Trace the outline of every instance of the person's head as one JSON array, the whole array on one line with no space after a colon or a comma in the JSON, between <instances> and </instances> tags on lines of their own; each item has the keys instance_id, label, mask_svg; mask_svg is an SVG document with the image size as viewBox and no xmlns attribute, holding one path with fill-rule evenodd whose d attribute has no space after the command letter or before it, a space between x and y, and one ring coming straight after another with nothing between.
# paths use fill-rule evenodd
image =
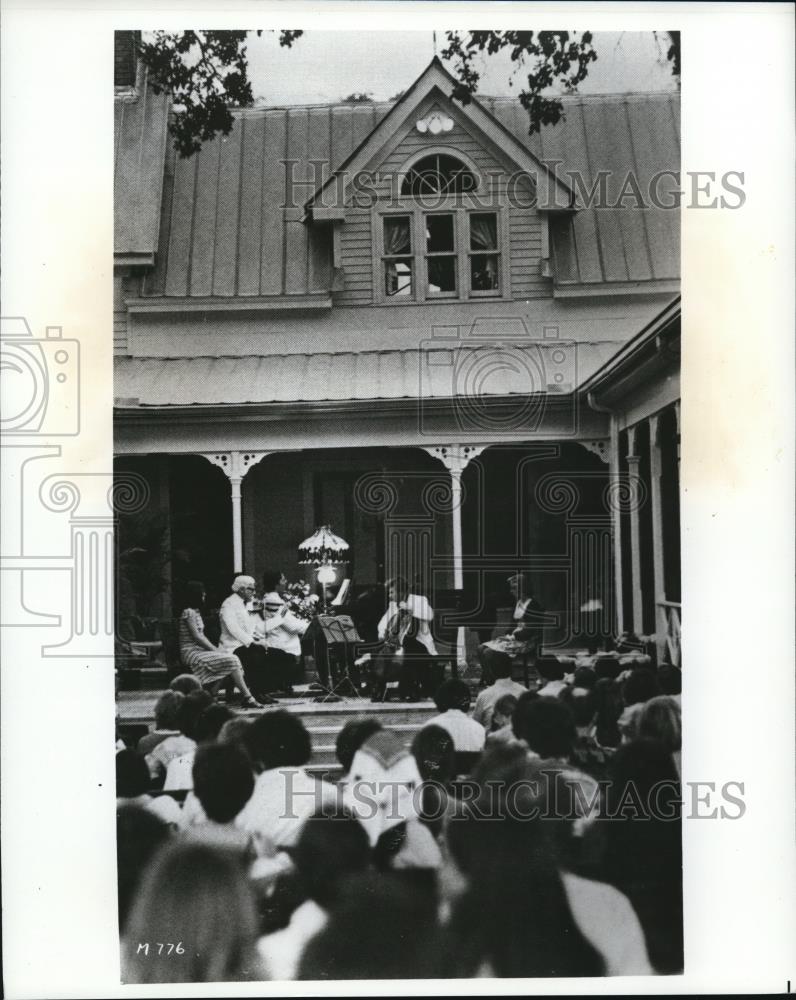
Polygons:
<instances>
[{"instance_id":1,"label":"person's head","mask_svg":"<svg viewBox=\"0 0 796 1000\"><path fill-rule=\"evenodd\" d=\"M307 896L324 908L329 908L335 900L340 886L350 877L367 869L371 859L371 850L368 837L362 825L351 812L343 808L327 808L305 820L297 844L291 853L301 884Z\"/></svg>"},{"instance_id":2,"label":"person's head","mask_svg":"<svg viewBox=\"0 0 796 1000\"><path fill-rule=\"evenodd\" d=\"M388 580L385 584L385 591L388 600L399 602L405 600L409 593L409 586L407 580L401 576L397 576Z\"/></svg>"},{"instance_id":3,"label":"person's head","mask_svg":"<svg viewBox=\"0 0 796 1000\"><path fill-rule=\"evenodd\" d=\"M608 678L606 679L616 680L621 672L622 668L617 657L611 656L601 656L595 661L594 671L597 679Z\"/></svg>"},{"instance_id":4,"label":"person's head","mask_svg":"<svg viewBox=\"0 0 796 1000\"><path fill-rule=\"evenodd\" d=\"M123 981L127 983L224 982L256 978L256 946L258 923L253 892L240 860L234 852L197 843L175 842L164 847L157 853L142 880L139 892L128 918L123 951ZM137 947L139 942L173 942L184 942L181 951L152 948L146 953Z\"/></svg>"},{"instance_id":5,"label":"person's head","mask_svg":"<svg viewBox=\"0 0 796 1000\"><path fill-rule=\"evenodd\" d=\"M229 823L235 818L251 797L254 787L254 778L251 761L246 752L238 745L207 744L198 747L193 764L193 780L194 792L209 819L222 824Z\"/></svg>"},{"instance_id":6,"label":"person's head","mask_svg":"<svg viewBox=\"0 0 796 1000\"><path fill-rule=\"evenodd\" d=\"M199 581L189 581L185 587L185 607L198 610L202 608L206 599L206 591L203 583Z\"/></svg>"},{"instance_id":7,"label":"person's head","mask_svg":"<svg viewBox=\"0 0 796 1000\"><path fill-rule=\"evenodd\" d=\"M193 737L197 743L210 743L215 742L222 727L229 721L234 718L234 713L226 706L214 703L207 706L201 713L197 720Z\"/></svg>"},{"instance_id":8,"label":"person's head","mask_svg":"<svg viewBox=\"0 0 796 1000\"><path fill-rule=\"evenodd\" d=\"M596 728L595 735L598 742L602 745L608 747L617 747L620 742L620 734L618 722L623 710L621 687L615 679L604 677L599 678L594 688L596 703Z\"/></svg>"},{"instance_id":9,"label":"person's head","mask_svg":"<svg viewBox=\"0 0 796 1000\"><path fill-rule=\"evenodd\" d=\"M565 673L564 667L555 656L539 656L536 661L536 668L541 678L546 681L559 681L563 680Z\"/></svg>"},{"instance_id":10,"label":"person's head","mask_svg":"<svg viewBox=\"0 0 796 1000\"><path fill-rule=\"evenodd\" d=\"M495 678L502 679L511 677L513 662L511 657L506 653L499 650L487 650L490 654L488 663L489 667Z\"/></svg>"},{"instance_id":11,"label":"person's head","mask_svg":"<svg viewBox=\"0 0 796 1000\"><path fill-rule=\"evenodd\" d=\"M652 698L643 705L638 722L637 731L639 738L659 741L672 753L680 751L682 743L682 728L680 707L676 700L670 696L663 695Z\"/></svg>"},{"instance_id":12,"label":"person's head","mask_svg":"<svg viewBox=\"0 0 796 1000\"><path fill-rule=\"evenodd\" d=\"M392 979L425 978L437 976L441 949L439 927L432 895L400 880L394 875L356 874L342 884L326 925L306 946L299 965L298 980Z\"/></svg>"},{"instance_id":13,"label":"person's head","mask_svg":"<svg viewBox=\"0 0 796 1000\"><path fill-rule=\"evenodd\" d=\"M311 759L311 743L309 734L298 715L281 710L264 713L253 722L246 734L245 739L246 748L255 764L265 770L282 767L303 766Z\"/></svg>"},{"instance_id":14,"label":"person's head","mask_svg":"<svg viewBox=\"0 0 796 1000\"><path fill-rule=\"evenodd\" d=\"M115 759L116 781L116 798L135 798L146 793L150 787L151 781L148 767L143 757L131 748L118 751Z\"/></svg>"},{"instance_id":15,"label":"person's head","mask_svg":"<svg viewBox=\"0 0 796 1000\"><path fill-rule=\"evenodd\" d=\"M657 675L659 687L662 694L672 696L681 694L682 688L682 674L680 668L667 664L665 664L658 669Z\"/></svg>"},{"instance_id":16,"label":"person's head","mask_svg":"<svg viewBox=\"0 0 796 1000\"><path fill-rule=\"evenodd\" d=\"M262 579L263 592L266 593L282 589L287 585L287 581L283 572L278 569L269 569L263 572Z\"/></svg>"},{"instance_id":17,"label":"person's head","mask_svg":"<svg viewBox=\"0 0 796 1000\"><path fill-rule=\"evenodd\" d=\"M640 666L631 670L630 674L626 679L623 686L623 697L625 705L629 707L638 704L644 703L658 694L659 690L655 673L650 667Z\"/></svg>"},{"instance_id":18,"label":"person's head","mask_svg":"<svg viewBox=\"0 0 796 1000\"><path fill-rule=\"evenodd\" d=\"M456 775L456 758L453 738L447 730L437 725L426 725L415 734L411 749L422 779L435 781L447 785Z\"/></svg>"},{"instance_id":19,"label":"person's head","mask_svg":"<svg viewBox=\"0 0 796 1000\"><path fill-rule=\"evenodd\" d=\"M255 589L255 582L253 577L245 575L237 575L233 581L231 589L233 594L238 594L245 602L249 602L254 597Z\"/></svg>"},{"instance_id":20,"label":"person's head","mask_svg":"<svg viewBox=\"0 0 796 1000\"><path fill-rule=\"evenodd\" d=\"M471 702L471 695L470 688L462 679L452 678L442 682L436 693L434 699L437 709L442 713L453 709L465 712L469 710Z\"/></svg>"},{"instance_id":21,"label":"person's head","mask_svg":"<svg viewBox=\"0 0 796 1000\"><path fill-rule=\"evenodd\" d=\"M346 775L349 771L355 754L363 743L382 728L380 723L373 718L353 719L347 721L337 736L336 745L336 757Z\"/></svg>"},{"instance_id":22,"label":"person's head","mask_svg":"<svg viewBox=\"0 0 796 1000\"><path fill-rule=\"evenodd\" d=\"M153 854L171 835L169 826L151 811L140 805L121 805L116 812L116 835L119 927L123 933L130 908L135 898L139 880Z\"/></svg>"},{"instance_id":23,"label":"person's head","mask_svg":"<svg viewBox=\"0 0 796 1000\"><path fill-rule=\"evenodd\" d=\"M194 691L199 691L202 687L201 683L195 675L187 673L177 675L170 683L169 687L171 691L186 695Z\"/></svg>"},{"instance_id":24,"label":"person's head","mask_svg":"<svg viewBox=\"0 0 796 1000\"><path fill-rule=\"evenodd\" d=\"M493 728L502 728L511 722L518 703L517 697L511 694L505 694L498 699L494 706L492 720L493 724Z\"/></svg>"},{"instance_id":25,"label":"person's head","mask_svg":"<svg viewBox=\"0 0 796 1000\"><path fill-rule=\"evenodd\" d=\"M517 738L525 741L530 750L543 759L566 758L571 753L576 733L572 712L567 704L558 699L545 697L528 698L524 695L519 698L512 720L513 732Z\"/></svg>"},{"instance_id":26,"label":"person's head","mask_svg":"<svg viewBox=\"0 0 796 1000\"><path fill-rule=\"evenodd\" d=\"M502 745L487 751L473 775L481 791L449 818L447 837L452 858L468 886L454 909L451 928L461 960L472 962L471 970L488 961L497 977L599 975L604 971L598 955L583 938L573 918L560 873L560 824L548 818L549 782L541 762L531 762L522 747Z\"/></svg>"},{"instance_id":27,"label":"person's head","mask_svg":"<svg viewBox=\"0 0 796 1000\"><path fill-rule=\"evenodd\" d=\"M245 747L246 734L252 724L252 720L244 716L234 716L224 722L218 734L216 742L223 745L232 744L238 744Z\"/></svg>"},{"instance_id":28,"label":"person's head","mask_svg":"<svg viewBox=\"0 0 796 1000\"><path fill-rule=\"evenodd\" d=\"M527 573L517 573L508 578L507 583L511 594L517 600L530 599L532 592L530 584L530 579Z\"/></svg>"},{"instance_id":29,"label":"person's head","mask_svg":"<svg viewBox=\"0 0 796 1000\"><path fill-rule=\"evenodd\" d=\"M568 703L571 709L575 726L579 729L591 728L595 723L597 711L597 698L593 690L588 688L574 687L569 694Z\"/></svg>"},{"instance_id":30,"label":"person's head","mask_svg":"<svg viewBox=\"0 0 796 1000\"><path fill-rule=\"evenodd\" d=\"M175 730L177 726L177 719L179 708L184 696L179 690L167 690L161 694L155 705L154 711L156 730Z\"/></svg>"},{"instance_id":31,"label":"person's head","mask_svg":"<svg viewBox=\"0 0 796 1000\"><path fill-rule=\"evenodd\" d=\"M574 687L592 690L598 679L595 671L591 667L581 666L574 671L573 682Z\"/></svg>"},{"instance_id":32,"label":"person's head","mask_svg":"<svg viewBox=\"0 0 796 1000\"><path fill-rule=\"evenodd\" d=\"M177 728L187 737L195 739L196 728L201 715L213 702L212 697L206 692L200 689L191 692L185 696L177 711Z\"/></svg>"},{"instance_id":33,"label":"person's head","mask_svg":"<svg viewBox=\"0 0 796 1000\"><path fill-rule=\"evenodd\" d=\"M284 608L285 601L274 589L263 596L263 609L267 616L271 617Z\"/></svg>"}]
</instances>

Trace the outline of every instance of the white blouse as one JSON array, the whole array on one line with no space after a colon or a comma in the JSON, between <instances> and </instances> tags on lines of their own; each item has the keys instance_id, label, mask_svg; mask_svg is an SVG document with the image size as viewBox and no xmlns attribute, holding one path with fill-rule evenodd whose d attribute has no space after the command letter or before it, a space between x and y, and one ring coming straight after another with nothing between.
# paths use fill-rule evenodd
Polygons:
<instances>
[{"instance_id":1,"label":"white blouse","mask_svg":"<svg viewBox=\"0 0 796 1000\"><path fill-rule=\"evenodd\" d=\"M438 655L430 628L430 623L433 619L434 613L426 597L419 595L409 594L405 600L405 604L412 618L416 619L418 623L416 638L426 649L430 655ZM384 639L387 626L392 619L398 612L398 606L395 601L391 601L378 625L378 635L380 639Z\"/></svg>"}]
</instances>

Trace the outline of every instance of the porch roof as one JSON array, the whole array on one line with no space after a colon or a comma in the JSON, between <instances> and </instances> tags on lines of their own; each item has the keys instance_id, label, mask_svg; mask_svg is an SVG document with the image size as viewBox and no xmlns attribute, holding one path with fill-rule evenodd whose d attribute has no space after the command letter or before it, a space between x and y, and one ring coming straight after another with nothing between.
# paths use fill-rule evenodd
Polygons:
<instances>
[{"instance_id":1,"label":"porch roof","mask_svg":"<svg viewBox=\"0 0 796 1000\"><path fill-rule=\"evenodd\" d=\"M603 341L577 344L577 357L570 356L572 344L495 345L429 351L425 349L230 357L190 357L184 358L118 357L114 359L116 408L170 407L344 401L487 398L540 393L562 396L574 391L616 352L619 342Z\"/></svg>"}]
</instances>

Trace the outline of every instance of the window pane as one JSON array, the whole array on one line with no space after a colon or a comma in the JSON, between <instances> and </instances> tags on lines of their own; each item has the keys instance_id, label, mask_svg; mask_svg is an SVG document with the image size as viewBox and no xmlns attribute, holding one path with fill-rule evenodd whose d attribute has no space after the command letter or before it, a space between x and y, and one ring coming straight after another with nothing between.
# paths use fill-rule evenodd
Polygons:
<instances>
[{"instance_id":1,"label":"window pane","mask_svg":"<svg viewBox=\"0 0 796 1000\"><path fill-rule=\"evenodd\" d=\"M385 261L385 294L389 297L412 297L412 278L412 259Z\"/></svg>"},{"instance_id":2,"label":"window pane","mask_svg":"<svg viewBox=\"0 0 796 1000\"><path fill-rule=\"evenodd\" d=\"M460 194L477 190L477 182L475 177L463 162L452 156L441 154L433 154L422 159L409 170L404 180L401 191L402 195L419 196L437 194Z\"/></svg>"},{"instance_id":3,"label":"window pane","mask_svg":"<svg viewBox=\"0 0 796 1000\"><path fill-rule=\"evenodd\" d=\"M456 292L456 257L452 256L427 258L428 272L428 291L429 295Z\"/></svg>"},{"instance_id":4,"label":"window pane","mask_svg":"<svg viewBox=\"0 0 796 1000\"><path fill-rule=\"evenodd\" d=\"M431 215L426 217L426 237L427 249L428 253L443 252L450 252L454 250L454 224L452 215Z\"/></svg>"},{"instance_id":5,"label":"window pane","mask_svg":"<svg viewBox=\"0 0 796 1000\"><path fill-rule=\"evenodd\" d=\"M492 291L499 290L499 259L498 255L477 254L471 256L471 290L476 291Z\"/></svg>"},{"instance_id":6,"label":"window pane","mask_svg":"<svg viewBox=\"0 0 796 1000\"><path fill-rule=\"evenodd\" d=\"M497 250L497 216L493 213L476 213L469 216L470 224L470 249L474 251Z\"/></svg>"},{"instance_id":7,"label":"window pane","mask_svg":"<svg viewBox=\"0 0 796 1000\"><path fill-rule=\"evenodd\" d=\"M411 253L410 216L386 216L384 220L384 253L388 256L407 254Z\"/></svg>"}]
</instances>

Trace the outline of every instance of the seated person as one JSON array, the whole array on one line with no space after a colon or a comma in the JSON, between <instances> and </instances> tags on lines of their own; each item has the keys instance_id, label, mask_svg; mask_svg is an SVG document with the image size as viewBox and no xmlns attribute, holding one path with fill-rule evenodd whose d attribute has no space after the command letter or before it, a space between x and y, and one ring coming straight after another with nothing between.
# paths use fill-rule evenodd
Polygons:
<instances>
[{"instance_id":1,"label":"seated person","mask_svg":"<svg viewBox=\"0 0 796 1000\"><path fill-rule=\"evenodd\" d=\"M435 702L440 714L429 720L425 726L436 725L448 731L453 738L455 752L479 752L484 748L486 736L484 726L467 715L471 700L470 690L466 683L459 679L449 679L442 684L436 693Z\"/></svg>"},{"instance_id":2,"label":"seated person","mask_svg":"<svg viewBox=\"0 0 796 1000\"><path fill-rule=\"evenodd\" d=\"M367 739L382 729L381 723L371 717L364 719L352 719L346 722L337 737L335 750L337 759L343 771L337 784L344 784L347 779L355 753Z\"/></svg>"},{"instance_id":3,"label":"seated person","mask_svg":"<svg viewBox=\"0 0 796 1000\"><path fill-rule=\"evenodd\" d=\"M524 741L533 756L546 760L553 760L565 765L569 762L575 740L575 725L572 711L569 706L557 698L541 697L535 694L530 693L519 698L512 720L512 728L517 739Z\"/></svg>"},{"instance_id":4,"label":"seated person","mask_svg":"<svg viewBox=\"0 0 796 1000\"><path fill-rule=\"evenodd\" d=\"M153 750L145 757L152 778L161 788L168 767L172 760L194 750L196 746L195 733L197 723L203 711L214 702L212 698L206 691L199 690L186 695L180 705L176 719L176 724L179 731L177 735L167 737L155 746Z\"/></svg>"},{"instance_id":5,"label":"seated person","mask_svg":"<svg viewBox=\"0 0 796 1000\"><path fill-rule=\"evenodd\" d=\"M486 744L488 748L497 744L512 743L517 742L512 727L512 719L518 703L518 698L512 694L503 694L494 706L492 718L492 728L487 735Z\"/></svg>"},{"instance_id":6,"label":"seated person","mask_svg":"<svg viewBox=\"0 0 796 1000\"><path fill-rule=\"evenodd\" d=\"M185 695L174 689L163 692L159 697L154 709L155 721L155 729L139 739L136 749L143 758L168 736L174 736L179 734L176 720L179 707Z\"/></svg>"},{"instance_id":7,"label":"seated person","mask_svg":"<svg viewBox=\"0 0 796 1000\"><path fill-rule=\"evenodd\" d=\"M352 875L366 871L370 863L371 852L367 834L357 819L349 812L341 808L327 809L308 818L293 852L297 880L305 900L294 910L286 927L261 937L258 946L268 977L273 980L291 980L296 978L299 962L307 943L327 925L329 909L336 903L341 885L346 884Z\"/></svg>"},{"instance_id":8,"label":"seated person","mask_svg":"<svg viewBox=\"0 0 796 1000\"><path fill-rule=\"evenodd\" d=\"M489 687L482 689L478 695L473 713L473 719L477 722L481 723L488 732L493 728L492 723L496 703L506 694L511 694L518 698L527 691L526 687L511 679L512 665L512 658L506 653L498 651L490 651L492 672L495 680Z\"/></svg>"},{"instance_id":9,"label":"seated person","mask_svg":"<svg viewBox=\"0 0 796 1000\"><path fill-rule=\"evenodd\" d=\"M261 635L255 631L260 618L249 611L255 592L254 578L239 574L233 581L232 592L222 603L219 613L221 629L219 649L225 652L234 654L242 664L244 678L253 696L257 698L260 707L274 702L267 693L268 679L268 669L266 663L266 654Z\"/></svg>"},{"instance_id":10,"label":"seated person","mask_svg":"<svg viewBox=\"0 0 796 1000\"><path fill-rule=\"evenodd\" d=\"M211 704L202 713L197 721L194 734L194 739L197 745L215 742L220 730L227 721L234 718L233 713L225 706L217 704ZM192 774L196 747L170 761L167 770L163 789L172 791L192 789L193 784Z\"/></svg>"},{"instance_id":11,"label":"seated person","mask_svg":"<svg viewBox=\"0 0 796 1000\"><path fill-rule=\"evenodd\" d=\"M482 683L491 684L494 679L492 664L493 652L502 652L513 658L528 655L534 656L542 640L542 630L545 623L545 615L544 608L532 595L528 574L520 573L508 578L510 591L516 602L513 614L514 627L504 635L478 646L478 657L482 667Z\"/></svg>"},{"instance_id":12,"label":"seated person","mask_svg":"<svg viewBox=\"0 0 796 1000\"><path fill-rule=\"evenodd\" d=\"M194 792L204 812L205 821L184 828L182 835L186 840L197 841L213 846L229 848L239 852L246 861L252 861L258 856L272 852L270 845L257 832L240 830L233 822L251 797L255 780L250 758L240 745L205 744L197 748L193 763L193 780Z\"/></svg>"},{"instance_id":13,"label":"seated person","mask_svg":"<svg viewBox=\"0 0 796 1000\"><path fill-rule=\"evenodd\" d=\"M378 636L384 645L372 656L371 669L373 686L372 701L384 700L388 681L399 680L399 696L405 700L415 700L421 692L428 696L432 675L428 657L438 655L430 627L434 612L425 596L411 592L407 580L396 576L385 584L388 601L388 607L378 624Z\"/></svg>"},{"instance_id":14,"label":"seated person","mask_svg":"<svg viewBox=\"0 0 796 1000\"><path fill-rule=\"evenodd\" d=\"M263 622L257 625L255 634L261 637L266 653L266 664L269 677L275 689L292 694L292 684L301 652L301 638L307 630L309 623L291 613L287 604L276 591L271 591L263 597Z\"/></svg>"},{"instance_id":15,"label":"seated person","mask_svg":"<svg viewBox=\"0 0 796 1000\"><path fill-rule=\"evenodd\" d=\"M151 778L146 762L136 751L129 749L122 749L115 755L117 808L124 805L140 806L152 813L165 823L175 825L179 823L180 815L180 805L170 796L153 796L149 794Z\"/></svg>"},{"instance_id":16,"label":"seated person","mask_svg":"<svg viewBox=\"0 0 796 1000\"><path fill-rule=\"evenodd\" d=\"M536 662L536 668L542 683L537 692L541 697L558 697L567 687L564 680L565 668L554 655L539 657Z\"/></svg>"}]
</instances>

